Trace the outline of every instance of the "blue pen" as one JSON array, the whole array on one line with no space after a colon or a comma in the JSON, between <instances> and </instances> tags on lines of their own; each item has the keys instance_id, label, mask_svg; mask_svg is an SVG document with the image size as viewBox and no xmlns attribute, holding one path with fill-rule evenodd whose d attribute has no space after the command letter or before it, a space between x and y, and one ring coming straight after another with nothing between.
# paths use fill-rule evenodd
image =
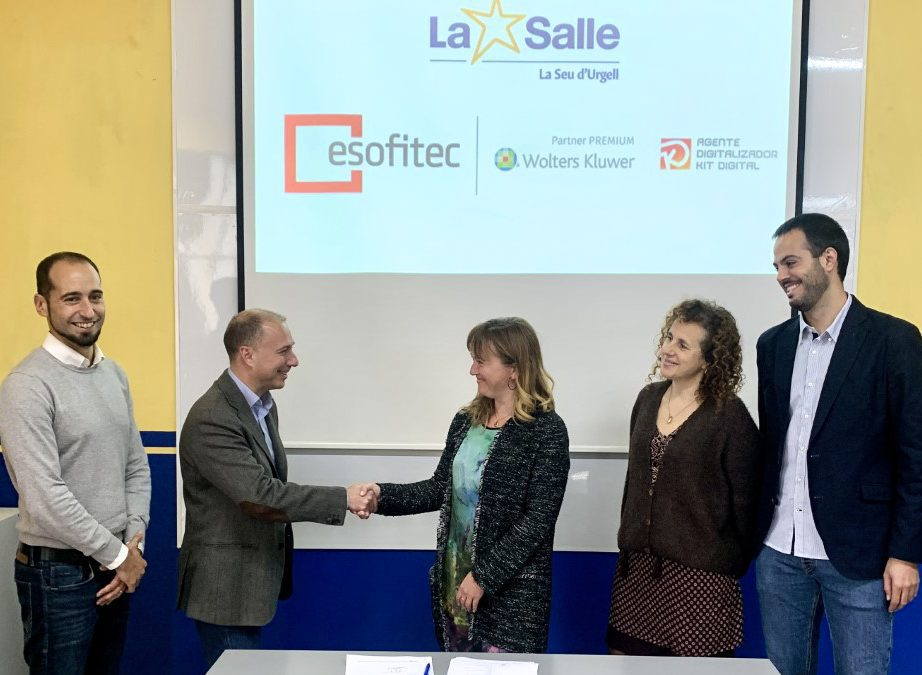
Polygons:
<instances>
[{"instance_id":1,"label":"blue pen","mask_svg":"<svg viewBox=\"0 0 922 675\"><path fill-rule=\"evenodd\" d=\"M432 665L427 663L424 670L423 675L430 675L431 666Z\"/></svg>"}]
</instances>

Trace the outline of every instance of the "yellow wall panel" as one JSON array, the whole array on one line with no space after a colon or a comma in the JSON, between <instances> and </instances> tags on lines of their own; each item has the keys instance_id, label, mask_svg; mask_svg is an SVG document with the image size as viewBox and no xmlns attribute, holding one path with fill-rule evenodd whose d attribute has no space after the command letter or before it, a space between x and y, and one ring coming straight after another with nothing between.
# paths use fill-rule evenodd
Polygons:
<instances>
[{"instance_id":1,"label":"yellow wall panel","mask_svg":"<svg viewBox=\"0 0 922 675\"><path fill-rule=\"evenodd\" d=\"M919 281L918 257L922 250L922 165L914 155L922 144L922 87L920 81L922 54L918 40L919 27L922 23L922 4L905 0L896 2L870 2L866 100L862 186L858 294L867 304L922 325L922 285Z\"/></svg>"},{"instance_id":2,"label":"yellow wall panel","mask_svg":"<svg viewBox=\"0 0 922 675\"><path fill-rule=\"evenodd\" d=\"M89 0L78 2L0 0L0 177L5 201L0 216L0 249L5 253L0 304L5 320L0 327L0 376L43 338L44 325L32 308L34 264L48 252L68 248L87 252L102 268L109 313L101 345L128 370L135 396L139 423L146 430L174 430L174 348L170 67L170 0ZM915 86L922 63L915 33L922 20L922 4L907 2L871 2L870 13L858 294L870 304L922 324L922 298L913 262L922 248L922 229L918 225L922 170L913 153L922 143L922 87Z\"/></svg>"},{"instance_id":3,"label":"yellow wall panel","mask_svg":"<svg viewBox=\"0 0 922 675\"><path fill-rule=\"evenodd\" d=\"M150 431L175 429L173 260L170 0L86 0L82 2L0 0L0 185L4 185L0 247L4 254L3 279L0 377L44 338L44 323L32 308L35 263L50 252L69 248L87 254L100 265L107 302L107 318L100 345L127 370L134 393L139 427Z\"/></svg>"}]
</instances>

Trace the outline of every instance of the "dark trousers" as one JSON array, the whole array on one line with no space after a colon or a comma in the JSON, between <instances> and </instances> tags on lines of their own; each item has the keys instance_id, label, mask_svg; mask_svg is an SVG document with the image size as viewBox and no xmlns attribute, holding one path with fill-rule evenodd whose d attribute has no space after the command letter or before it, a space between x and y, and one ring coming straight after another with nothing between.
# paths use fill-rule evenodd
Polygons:
<instances>
[{"instance_id":1,"label":"dark trousers","mask_svg":"<svg viewBox=\"0 0 922 675\"><path fill-rule=\"evenodd\" d=\"M194 620L202 646L207 668L211 668L226 649L259 649L261 645L262 626L229 626L212 624L198 620Z\"/></svg>"},{"instance_id":2,"label":"dark trousers","mask_svg":"<svg viewBox=\"0 0 922 675\"><path fill-rule=\"evenodd\" d=\"M105 607L96 606L96 593L113 579L114 571L100 571L97 565L89 560L78 564L37 560L25 563L16 560L15 577L24 631L24 657L32 674L101 675L117 674L123 650L130 604L127 593Z\"/></svg>"}]
</instances>

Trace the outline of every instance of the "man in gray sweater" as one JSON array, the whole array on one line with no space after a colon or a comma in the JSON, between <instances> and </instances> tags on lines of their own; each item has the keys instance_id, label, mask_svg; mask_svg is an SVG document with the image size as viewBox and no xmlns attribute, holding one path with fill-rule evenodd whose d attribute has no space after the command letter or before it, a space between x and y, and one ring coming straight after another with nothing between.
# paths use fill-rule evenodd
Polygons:
<instances>
[{"instance_id":1,"label":"man in gray sweater","mask_svg":"<svg viewBox=\"0 0 922 675\"><path fill-rule=\"evenodd\" d=\"M37 313L47 319L49 332L42 346L31 353L10 372L0 388L0 440L9 474L19 494L19 543L14 574L22 610L25 644L23 653L32 673L117 673L126 631L130 594L136 589L146 566L140 547L149 520L150 472L135 420L126 374L95 345L106 314L98 268L86 255L61 251L41 260L36 271L37 291L34 300Z\"/></svg>"}]
</instances>

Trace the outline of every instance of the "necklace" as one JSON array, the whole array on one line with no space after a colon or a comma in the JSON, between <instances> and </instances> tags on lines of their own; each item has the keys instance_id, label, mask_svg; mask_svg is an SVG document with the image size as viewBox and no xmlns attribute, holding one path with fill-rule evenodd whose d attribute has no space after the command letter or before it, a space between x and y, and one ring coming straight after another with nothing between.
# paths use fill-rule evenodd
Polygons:
<instances>
[{"instance_id":1,"label":"necklace","mask_svg":"<svg viewBox=\"0 0 922 675\"><path fill-rule=\"evenodd\" d=\"M503 414L494 413L490 418L488 418L486 426L493 429L502 427L503 425L511 416Z\"/></svg>"},{"instance_id":2,"label":"necklace","mask_svg":"<svg viewBox=\"0 0 922 675\"><path fill-rule=\"evenodd\" d=\"M671 402L673 389L671 385L669 388L667 402L667 413L666 424L671 424L675 415L671 412ZM697 400L696 394L687 404L674 414L678 415L683 412Z\"/></svg>"}]
</instances>

